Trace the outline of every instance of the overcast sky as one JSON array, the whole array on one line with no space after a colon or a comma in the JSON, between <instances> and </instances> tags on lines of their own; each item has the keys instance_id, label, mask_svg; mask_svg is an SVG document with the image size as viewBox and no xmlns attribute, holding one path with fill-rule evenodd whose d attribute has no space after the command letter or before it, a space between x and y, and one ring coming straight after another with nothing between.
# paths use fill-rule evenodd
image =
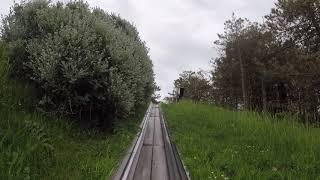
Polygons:
<instances>
[{"instance_id":1,"label":"overcast sky","mask_svg":"<svg viewBox=\"0 0 320 180\"><path fill-rule=\"evenodd\" d=\"M162 88L161 95L166 96L168 92L172 91L173 86L173 82L183 70L211 70L210 63L211 58L216 57L217 53L213 43L217 38L217 33L223 32L223 23L230 18L233 11L238 16L247 18L253 21L262 21L264 15L268 14L274 5L275 0L86 0L93 7L99 7L108 12L113 12L125 18L137 26L141 37L147 44L150 49L150 55L154 65L154 69L157 84ZM0 14L7 14L14 0L0 0Z\"/></svg>"}]
</instances>

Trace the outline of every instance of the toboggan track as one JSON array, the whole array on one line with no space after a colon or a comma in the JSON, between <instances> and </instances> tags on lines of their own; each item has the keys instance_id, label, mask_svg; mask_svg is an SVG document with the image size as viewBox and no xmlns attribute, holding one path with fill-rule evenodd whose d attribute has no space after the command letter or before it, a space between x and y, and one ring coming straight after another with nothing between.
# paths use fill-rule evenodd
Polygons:
<instances>
[{"instance_id":1,"label":"toboggan track","mask_svg":"<svg viewBox=\"0 0 320 180\"><path fill-rule=\"evenodd\" d=\"M112 177L113 180L188 180L189 178L182 163L176 148L174 144L171 143L164 117L159 105L154 104L150 104L146 113L140 126L141 129L134 139L132 144L129 150Z\"/></svg>"}]
</instances>

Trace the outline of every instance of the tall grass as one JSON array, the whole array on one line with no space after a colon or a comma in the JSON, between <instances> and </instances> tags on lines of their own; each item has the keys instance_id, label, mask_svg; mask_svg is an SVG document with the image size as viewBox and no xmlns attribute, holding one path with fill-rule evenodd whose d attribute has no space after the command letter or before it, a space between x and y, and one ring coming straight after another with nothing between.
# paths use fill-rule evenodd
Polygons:
<instances>
[{"instance_id":1,"label":"tall grass","mask_svg":"<svg viewBox=\"0 0 320 180\"><path fill-rule=\"evenodd\" d=\"M297 120L288 117L281 119L274 119L269 116L251 112L235 112L204 104L196 104L189 102L182 102L177 104L163 105L164 112L168 122L169 128L174 141L177 145L187 168L190 172L192 179L320 179L320 129L307 126L297 123Z\"/></svg>"},{"instance_id":2,"label":"tall grass","mask_svg":"<svg viewBox=\"0 0 320 180\"><path fill-rule=\"evenodd\" d=\"M10 67L6 54L6 49L3 43L0 40L0 105L4 108L14 109L25 110L32 108L33 105L35 101L34 88L30 85L27 83L22 83L17 81L10 78L9 77L9 73Z\"/></svg>"},{"instance_id":3,"label":"tall grass","mask_svg":"<svg viewBox=\"0 0 320 180\"><path fill-rule=\"evenodd\" d=\"M30 86L12 80L8 76L9 67L0 43L0 179L101 179L105 179L110 177L111 173L127 148L138 128L138 123L142 118L145 108L141 108L135 116L118 122L115 126L114 132L101 133L94 130L86 130L81 128L78 124L68 120L55 117L48 117L35 110L33 88Z\"/></svg>"},{"instance_id":4,"label":"tall grass","mask_svg":"<svg viewBox=\"0 0 320 180\"><path fill-rule=\"evenodd\" d=\"M0 115L0 179L25 179L23 178L39 179L105 179L110 176L113 169L121 158L137 129L138 120L142 118L142 112L133 119L124 121L117 125L117 132L113 134L109 133L102 134L93 130L86 130L82 129L77 125L63 119L49 118L36 112L30 113L16 111L0 108Z\"/></svg>"}]
</instances>

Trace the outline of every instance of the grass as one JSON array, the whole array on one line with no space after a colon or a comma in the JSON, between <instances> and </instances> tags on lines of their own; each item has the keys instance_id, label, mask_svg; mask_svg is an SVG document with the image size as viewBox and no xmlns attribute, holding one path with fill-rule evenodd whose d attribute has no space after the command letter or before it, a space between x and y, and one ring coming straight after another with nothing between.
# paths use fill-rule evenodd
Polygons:
<instances>
[{"instance_id":1,"label":"grass","mask_svg":"<svg viewBox=\"0 0 320 180\"><path fill-rule=\"evenodd\" d=\"M146 108L141 108L139 112L134 116L125 120L119 121L115 126L114 133L100 133L93 130L87 130L80 128L78 124L68 120L60 118L48 117L36 111L29 105L33 103L32 87L19 83L8 78L8 69L9 69L0 46L0 179L73 179L77 180L84 179L107 179L110 175L123 155L138 129L138 123L142 118Z\"/></svg>"},{"instance_id":2,"label":"grass","mask_svg":"<svg viewBox=\"0 0 320 180\"><path fill-rule=\"evenodd\" d=\"M191 102L181 102L177 104L162 105L173 141L177 146L192 179L300 179L320 179L320 129L305 126L288 117L283 119L274 119L267 115L261 115L251 112L234 112L210 105L204 104L195 104Z\"/></svg>"},{"instance_id":3,"label":"grass","mask_svg":"<svg viewBox=\"0 0 320 180\"><path fill-rule=\"evenodd\" d=\"M30 113L14 111L6 109L0 109L0 115L1 119L0 124L0 179L22 179L26 178L37 179L105 179L111 175L113 169L122 157L132 139L137 129L137 120L142 118L142 113L133 121L132 119L118 123L117 132L114 134L105 134L97 133L92 130L84 130L78 127L77 124L73 124L63 119L55 119L46 117L38 113Z\"/></svg>"}]
</instances>

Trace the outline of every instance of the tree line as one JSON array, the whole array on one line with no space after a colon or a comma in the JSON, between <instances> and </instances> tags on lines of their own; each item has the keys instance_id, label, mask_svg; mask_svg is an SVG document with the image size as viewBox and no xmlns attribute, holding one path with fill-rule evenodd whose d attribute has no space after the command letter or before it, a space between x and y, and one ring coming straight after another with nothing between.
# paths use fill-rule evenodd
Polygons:
<instances>
[{"instance_id":1,"label":"tree line","mask_svg":"<svg viewBox=\"0 0 320 180\"><path fill-rule=\"evenodd\" d=\"M188 93L185 93L185 97L195 100L205 100L225 107L234 108L242 107L243 109L276 113L285 112L289 112L297 115L307 121L318 122L320 118L319 110L320 106L320 7L320 1L316 0L278 0L269 14L265 16L263 23L252 22L244 18L238 18L233 14L232 18L224 23L224 32L218 35L218 39L214 43L219 52L219 56L212 60L212 69L211 76L204 80L201 76L197 76L198 72L187 73L183 72L174 84L176 88L185 88ZM196 83L205 83L199 87ZM193 86L197 86L198 90L194 90ZM202 95L198 98L198 93Z\"/></svg>"}]
</instances>

